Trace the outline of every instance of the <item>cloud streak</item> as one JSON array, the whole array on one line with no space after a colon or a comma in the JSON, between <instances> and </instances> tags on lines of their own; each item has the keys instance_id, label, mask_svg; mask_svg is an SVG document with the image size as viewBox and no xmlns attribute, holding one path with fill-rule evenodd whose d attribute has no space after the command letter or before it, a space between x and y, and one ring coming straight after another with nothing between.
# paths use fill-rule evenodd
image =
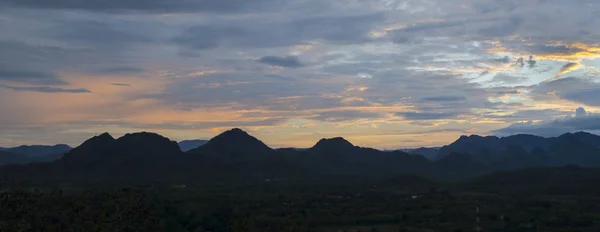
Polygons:
<instances>
[{"instance_id":1,"label":"cloud streak","mask_svg":"<svg viewBox=\"0 0 600 232\"><path fill-rule=\"evenodd\" d=\"M297 56L287 56L283 57L275 56L264 56L259 59L258 62L261 63L273 66L283 67L290 68L298 68L304 66Z\"/></svg>"},{"instance_id":2,"label":"cloud streak","mask_svg":"<svg viewBox=\"0 0 600 232\"><path fill-rule=\"evenodd\" d=\"M45 86L25 87L21 87L6 85L0 84L0 88L11 89L9 90L20 91L32 92L49 93L91 93L91 91L82 88L74 89L65 88L49 87Z\"/></svg>"}]
</instances>

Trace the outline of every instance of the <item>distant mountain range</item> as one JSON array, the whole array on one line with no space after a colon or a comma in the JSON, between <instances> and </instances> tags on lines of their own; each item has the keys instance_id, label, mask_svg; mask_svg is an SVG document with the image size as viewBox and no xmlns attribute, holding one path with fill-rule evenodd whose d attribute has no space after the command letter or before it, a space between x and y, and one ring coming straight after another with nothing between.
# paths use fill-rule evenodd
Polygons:
<instances>
[{"instance_id":1,"label":"distant mountain range","mask_svg":"<svg viewBox=\"0 0 600 232\"><path fill-rule=\"evenodd\" d=\"M197 148L203 145L209 141L207 140L183 140L185 141L180 141L178 144L179 146L182 151L186 152L195 148Z\"/></svg>"},{"instance_id":2,"label":"distant mountain range","mask_svg":"<svg viewBox=\"0 0 600 232\"><path fill-rule=\"evenodd\" d=\"M412 155L419 155L423 156L428 159L432 160L437 159L439 151L440 148L436 147L429 148L425 147L420 147L422 148L408 149L401 149L399 150L408 153Z\"/></svg>"},{"instance_id":3,"label":"distant mountain range","mask_svg":"<svg viewBox=\"0 0 600 232\"><path fill-rule=\"evenodd\" d=\"M70 146L61 144L49 146L47 145L39 145L23 146L8 148L0 148L0 165L13 164L17 164L37 162L48 162L60 159L64 154L72 149Z\"/></svg>"},{"instance_id":4,"label":"distant mountain range","mask_svg":"<svg viewBox=\"0 0 600 232\"><path fill-rule=\"evenodd\" d=\"M355 146L343 138L322 139L309 149L284 148L275 150L241 129L232 129L217 136L201 145L186 152L188 144L203 143L198 141L177 143L157 134L147 132L128 134L116 139L107 133L96 136L69 151L61 158L51 163L6 166L0 169L0 174L10 180L51 181L113 181L136 182L169 181L191 181L195 182L260 181L268 179L311 179L320 181L345 177L356 180L362 178L383 178L406 174L412 174L439 179L460 179L497 171L527 168L572 165L591 167L600 167L600 136L582 132L565 134L555 138L545 138L529 135L518 135L502 138L495 137L463 136L452 144L439 148L424 148L401 151L385 151ZM14 153L3 151L0 156L7 163L29 163Z\"/></svg>"}]
</instances>

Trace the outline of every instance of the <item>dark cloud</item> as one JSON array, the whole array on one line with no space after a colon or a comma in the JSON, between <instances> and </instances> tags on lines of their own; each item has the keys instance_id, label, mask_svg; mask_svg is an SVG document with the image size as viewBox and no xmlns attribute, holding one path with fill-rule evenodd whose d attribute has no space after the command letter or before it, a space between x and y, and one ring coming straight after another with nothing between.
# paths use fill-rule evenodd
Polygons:
<instances>
[{"instance_id":1,"label":"dark cloud","mask_svg":"<svg viewBox=\"0 0 600 232\"><path fill-rule=\"evenodd\" d=\"M79 89L75 89L61 88L42 86L30 87L21 87L6 85L0 84L0 88L4 88L9 89L16 91L40 92L45 93L92 93L89 90L80 88Z\"/></svg>"},{"instance_id":2,"label":"dark cloud","mask_svg":"<svg viewBox=\"0 0 600 232\"><path fill-rule=\"evenodd\" d=\"M273 66L285 67L290 68L296 68L304 66L297 56L287 56L283 57L277 56L263 56L265 57L261 57L258 61L260 63L267 64Z\"/></svg>"},{"instance_id":3,"label":"dark cloud","mask_svg":"<svg viewBox=\"0 0 600 232\"><path fill-rule=\"evenodd\" d=\"M517 59L516 64L520 66L520 67L524 67L527 63L529 68L534 68L537 62L538 61L534 60L533 56L529 56L529 59L526 60L524 57L521 57Z\"/></svg>"},{"instance_id":4,"label":"dark cloud","mask_svg":"<svg viewBox=\"0 0 600 232\"><path fill-rule=\"evenodd\" d=\"M131 87L131 85L126 83L112 83L110 84L114 86L125 87Z\"/></svg>"},{"instance_id":5,"label":"dark cloud","mask_svg":"<svg viewBox=\"0 0 600 232\"><path fill-rule=\"evenodd\" d=\"M575 47L564 45L553 45L535 44L533 45L529 44L519 48L521 50L528 53L539 55L570 55L585 51L583 49Z\"/></svg>"},{"instance_id":6,"label":"dark cloud","mask_svg":"<svg viewBox=\"0 0 600 232\"><path fill-rule=\"evenodd\" d=\"M572 71L571 69L576 67L580 64L571 62L564 65L563 66L560 70L556 75L557 76L563 75L570 71Z\"/></svg>"},{"instance_id":7,"label":"dark cloud","mask_svg":"<svg viewBox=\"0 0 600 232\"><path fill-rule=\"evenodd\" d=\"M578 107L580 108L576 109L576 117L583 117L587 116L587 112L586 111L583 107Z\"/></svg>"},{"instance_id":8,"label":"dark cloud","mask_svg":"<svg viewBox=\"0 0 600 232\"><path fill-rule=\"evenodd\" d=\"M354 120L361 119L372 119L381 118L383 115L380 113L360 111L350 110L348 111L328 111L320 113L316 116L308 118L309 119L328 122L337 122Z\"/></svg>"},{"instance_id":9,"label":"dark cloud","mask_svg":"<svg viewBox=\"0 0 600 232\"><path fill-rule=\"evenodd\" d=\"M508 127L492 131L501 136L517 134L531 134L543 136L557 136L568 132L587 131L595 131L600 130L600 115L596 114L581 114L586 109L579 108L574 116L569 116L564 118L538 123L531 122L514 124Z\"/></svg>"},{"instance_id":10,"label":"dark cloud","mask_svg":"<svg viewBox=\"0 0 600 232\"><path fill-rule=\"evenodd\" d=\"M400 116L407 120L417 120L415 121L422 120L432 120L449 119L453 119L457 117L459 115L456 113L447 113L427 112L400 112L395 115Z\"/></svg>"},{"instance_id":11,"label":"dark cloud","mask_svg":"<svg viewBox=\"0 0 600 232\"><path fill-rule=\"evenodd\" d=\"M40 71L31 71L13 70L0 67L0 80L4 80L14 82L33 84L56 85L63 85L68 83L62 80L61 80L59 76L53 73Z\"/></svg>"},{"instance_id":12,"label":"dark cloud","mask_svg":"<svg viewBox=\"0 0 600 232\"><path fill-rule=\"evenodd\" d=\"M267 7L277 6L279 1L269 0L256 0L252 1L240 0L88 0L84 1L76 0L55 0L51 1L39 0L0 0L0 6L39 9L72 10L78 10L93 11L109 13L174 13L197 12L224 13L243 12L254 9L263 9Z\"/></svg>"},{"instance_id":13,"label":"dark cloud","mask_svg":"<svg viewBox=\"0 0 600 232\"><path fill-rule=\"evenodd\" d=\"M117 74L134 74L144 72L144 69L142 68L130 66L117 66L115 67L101 68L96 70L97 73L102 74L110 74L108 75Z\"/></svg>"},{"instance_id":14,"label":"dark cloud","mask_svg":"<svg viewBox=\"0 0 600 232\"><path fill-rule=\"evenodd\" d=\"M523 22L523 19L519 17L511 17L509 19L485 28L479 29L478 33L486 37L500 37L507 36L513 34L518 31L521 26Z\"/></svg>"},{"instance_id":15,"label":"dark cloud","mask_svg":"<svg viewBox=\"0 0 600 232\"><path fill-rule=\"evenodd\" d=\"M522 110L509 114L504 114L498 115L493 113L480 115L483 117L488 118L499 119L503 119L510 122L520 121L537 120L541 118L554 118L564 116L564 112L550 109L544 109L542 110Z\"/></svg>"},{"instance_id":16,"label":"dark cloud","mask_svg":"<svg viewBox=\"0 0 600 232\"><path fill-rule=\"evenodd\" d=\"M124 49L129 49L136 46L153 42L155 39L144 33L144 24L135 24L125 21L109 22L97 21L86 21L82 20L80 21L70 21L58 24L47 31L46 34L51 36L58 40L65 41L85 46L89 46L95 49L99 48L104 49L116 50L120 51Z\"/></svg>"},{"instance_id":17,"label":"dark cloud","mask_svg":"<svg viewBox=\"0 0 600 232\"><path fill-rule=\"evenodd\" d=\"M121 121L81 121L67 122L60 126L65 126L70 127L79 126L87 128L99 127L103 128L110 127L126 128L130 129L145 130L206 130L214 128L226 128L243 127L266 126L271 126L283 123L283 122L288 119L280 117L273 117L275 118L259 119L254 119L225 121L215 122L214 121L208 122L196 122L192 123L186 122L170 122L151 124L153 123L141 123Z\"/></svg>"},{"instance_id":18,"label":"dark cloud","mask_svg":"<svg viewBox=\"0 0 600 232\"><path fill-rule=\"evenodd\" d=\"M420 99L421 101L432 102L448 102L465 101L467 97L463 96L434 96L432 97L424 97Z\"/></svg>"},{"instance_id":19,"label":"dark cloud","mask_svg":"<svg viewBox=\"0 0 600 232\"><path fill-rule=\"evenodd\" d=\"M529 69L530 68L536 67L535 66L537 62L538 61L534 60L533 56L529 56L529 60L528 58L527 63L529 65Z\"/></svg>"},{"instance_id":20,"label":"dark cloud","mask_svg":"<svg viewBox=\"0 0 600 232\"><path fill-rule=\"evenodd\" d=\"M555 93L555 95L561 98L581 103L592 106L600 106L600 89L600 83L585 78L571 77L566 77L568 78L557 79L547 82L542 83L535 87L533 94L537 97L542 97L551 92Z\"/></svg>"},{"instance_id":21,"label":"dark cloud","mask_svg":"<svg viewBox=\"0 0 600 232\"><path fill-rule=\"evenodd\" d=\"M423 23L414 25L404 28L396 30L396 32L400 32L410 33L426 31L443 28L449 28L463 25L469 23L469 20L461 20L457 21L445 21L441 22Z\"/></svg>"},{"instance_id":22,"label":"dark cloud","mask_svg":"<svg viewBox=\"0 0 600 232\"><path fill-rule=\"evenodd\" d=\"M187 49L198 50L210 49L219 47L238 48L258 48L281 47L302 44L315 40L322 40L337 43L361 43L371 40L368 35L372 27L385 19L382 14L372 14L353 16L339 16L317 17L301 19L290 21L276 22L272 20L262 21L249 24L253 22L238 21L226 23L217 23L193 26L187 29L180 35L171 40L183 48L183 52Z\"/></svg>"},{"instance_id":23,"label":"dark cloud","mask_svg":"<svg viewBox=\"0 0 600 232\"><path fill-rule=\"evenodd\" d=\"M493 61L507 64L511 62L511 59L507 56L505 56L502 58L493 59Z\"/></svg>"}]
</instances>

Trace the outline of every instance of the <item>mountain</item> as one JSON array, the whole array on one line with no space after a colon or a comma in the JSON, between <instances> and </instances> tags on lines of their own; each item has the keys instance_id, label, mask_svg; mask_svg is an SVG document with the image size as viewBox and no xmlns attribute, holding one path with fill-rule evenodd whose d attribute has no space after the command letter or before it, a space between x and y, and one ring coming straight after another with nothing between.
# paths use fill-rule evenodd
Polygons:
<instances>
[{"instance_id":1,"label":"mountain","mask_svg":"<svg viewBox=\"0 0 600 232\"><path fill-rule=\"evenodd\" d=\"M454 152L450 154L441 158L434 164L436 173L441 178L450 180L453 179L460 179L484 173L488 170L485 164L481 163L470 154L458 153Z\"/></svg>"},{"instance_id":2,"label":"mountain","mask_svg":"<svg viewBox=\"0 0 600 232\"><path fill-rule=\"evenodd\" d=\"M32 158L40 158L50 156L55 156L59 155L61 156L72 149L70 146L63 144L59 144L57 145L48 146L46 145L25 145L17 147L9 148L4 148L4 152L5 151L17 154L22 154Z\"/></svg>"},{"instance_id":3,"label":"mountain","mask_svg":"<svg viewBox=\"0 0 600 232\"><path fill-rule=\"evenodd\" d=\"M17 147L7 148L0 148L0 151L4 152L0 161L0 165L15 164L27 163L36 162L49 162L54 161L59 159L67 152L72 149L68 145L61 144L57 145L50 146L44 145L25 145Z\"/></svg>"},{"instance_id":4,"label":"mountain","mask_svg":"<svg viewBox=\"0 0 600 232\"><path fill-rule=\"evenodd\" d=\"M183 140L185 141L180 141L178 144L180 148L183 152L186 152L199 147L207 143L209 141L207 140Z\"/></svg>"},{"instance_id":5,"label":"mountain","mask_svg":"<svg viewBox=\"0 0 600 232\"><path fill-rule=\"evenodd\" d=\"M299 180L305 181L382 179L405 175L417 175L435 179L457 180L491 172L545 166L563 166L567 164L594 167L600 167L600 150L597 142L598 136L585 133L566 134L555 138L545 138L528 135L520 135L501 138L490 136L463 136L453 143L440 149L440 154L445 154L434 160L400 151L384 151L356 146L344 138L323 138L309 149L272 149L264 143L241 129L231 129L216 136L201 146L186 152L181 151L179 144L160 135L146 132L127 134L117 139L106 133L93 137L68 152L56 162L6 166L0 169L0 175L4 175L19 181L28 180L68 182L73 181L89 182L94 181L102 182L127 181L136 183L141 182L173 181L197 183L204 182L236 182L253 183L276 179ZM3 152L0 161L4 162L23 163L31 162L27 156ZM413 151L433 151L426 148Z\"/></svg>"},{"instance_id":6,"label":"mountain","mask_svg":"<svg viewBox=\"0 0 600 232\"><path fill-rule=\"evenodd\" d=\"M458 140L451 144L440 148L438 155L438 160L452 153L469 154L477 154L474 158L482 160L490 159L495 152L503 150L503 145L500 138L493 136L488 136L484 137L477 135L472 135L470 136L461 136Z\"/></svg>"},{"instance_id":7,"label":"mountain","mask_svg":"<svg viewBox=\"0 0 600 232\"><path fill-rule=\"evenodd\" d=\"M400 151L408 153L412 155L420 155L430 160L434 160L437 158L440 148L432 148L420 147L422 148L410 149L400 149Z\"/></svg>"},{"instance_id":8,"label":"mountain","mask_svg":"<svg viewBox=\"0 0 600 232\"><path fill-rule=\"evenodd\" d=\"M586 166L595 166L600 165L600 136L583 132L569 133L557 137L547 138L531 135L517 135L500 138L493 136L484 137L475 135L467 136L462 136L455 142L440 149L437 159L440 159L452 153L470 154L476 160L488 166L494 170L507 170L539 166L559 166L571 164Z\"/></svg>"},{"instance_id":9,"label":"mountain","mask_svg":"<svg viewBox=\"0 0 600 232\"><path fill-rule=\"evenodd\" d=\"M238 128L235 128L224 132L211 139L205 144L197 148L188 151L188 153L197 154L201 154L213 156L223 156L246 157L253 157L272 154L276 152L261 141Z\"/></svg>"},{"instance_id":10,"label":"mountain","mask_svg":"<svg viewBox=\"0 0 600 232\"><path fill-rule=\"evenodd\" d=\"M33 162L33 159L24 155L20 154L17 154L9 152L4 151L0 151L0 165L17 164L23 164Z\"/></svg>"},{"instance_id":11,"label":"mountain","mask_svg":"<svg viewBox=\"0 0 600 232\"><path fill-rule=\"evenodd\" d=\"M120 180L132 180L157 179L169 176L170 171L177 168L176 162L182 154L177 143L157 134L145 132L137 133L127 134L115 140L110 134L106 133L94 137L86 141L66 154L62 159L56 162L57 168L55 172L59 173L64 170L69 170L69 174L78 173L80 178L117 178Z\"/></svg>"},{"instance_id":12,"label":"mountain","mask_svg":"<svg viewBox=\"0 0 600 232\"><path fill-rule=\"evenodd\" d=\"M357 150L357 147L356 147L351 143L343 138L339 137L335 137L337 138L330 138L328 139L324 138L317 142L313 147L309 149L311 152L322 153L339 153L352 152Z\"/></svg>"},{"instance_id":13,"label":"mountain","mask_svg":"<svg viewBox=\"0 0 600 232\"><path fill-rule=\"evenodd\" d=\"M111 150L115 143L115 139L108 133L104 133L93 137L89 139L84 142L79 146L73 149L64 155L61 161L71 162L82 161L87 160L92 161L95 159L101 159L102 156L111 154L113 151Z\"/></svg>"},{"instance_id":14,"label":"mountain","mask_svg":"<svg viewBox=\"0 0 600 232\"><path fill-rule=\"evenodd\" d=\"M336 138L322 139L307 151L307 154L301 157L304 162L300 162L315 170L325 173L340 175L355 175L363 177L379 177L392 176L404 174L416 174L431 175L433 166L432 162L421 156L414 156L404 152L399 151L387 152L374 149L355 146L348 141L337 136Z\"/></svg>"}]
</instances>

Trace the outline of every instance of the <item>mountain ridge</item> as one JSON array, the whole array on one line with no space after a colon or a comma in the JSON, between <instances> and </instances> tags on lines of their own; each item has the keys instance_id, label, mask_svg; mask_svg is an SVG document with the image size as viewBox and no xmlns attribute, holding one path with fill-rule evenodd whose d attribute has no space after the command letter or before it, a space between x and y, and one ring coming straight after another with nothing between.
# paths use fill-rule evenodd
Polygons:
<instances>
[{"instance_id":1,"label":"mountain ridge","mask_svg":"<svg viewBox=\"0 0 600 232\"><path fill-rule=\"evenodd\" d=\"M223 181L252 180L287 178L316 178L320 176L350 176L379 178L407 174L414 174L439 179L460 179L491 172L541 166L560 166L567 165L600 166L600 151L593 142L600 137L592 134L575 133L553 138L543 138L527 135L501 138L490 136L462 136L454 143L449 145L452 151L447 155L434 160L400 151L382 151L375 149L355 146L349 141L340 137L322 139L309 149L273 149L255 137L240 129L235 128L217 135L205 144L187 152L181 150L178 143L158 134L146 132L130 133L116 139L109 134L105 133L92 137L70 151L62 158L52 163L13 167L19 173L36 173L41 177L54 175L57 179L68 178L73 175L83 178L112 178L136 180L180 179L182 178L200 181ZM543 146L547 140L551 141L553 145ZM524 148L528 144L535 145Z\"/></svg>"}]
</instances>

